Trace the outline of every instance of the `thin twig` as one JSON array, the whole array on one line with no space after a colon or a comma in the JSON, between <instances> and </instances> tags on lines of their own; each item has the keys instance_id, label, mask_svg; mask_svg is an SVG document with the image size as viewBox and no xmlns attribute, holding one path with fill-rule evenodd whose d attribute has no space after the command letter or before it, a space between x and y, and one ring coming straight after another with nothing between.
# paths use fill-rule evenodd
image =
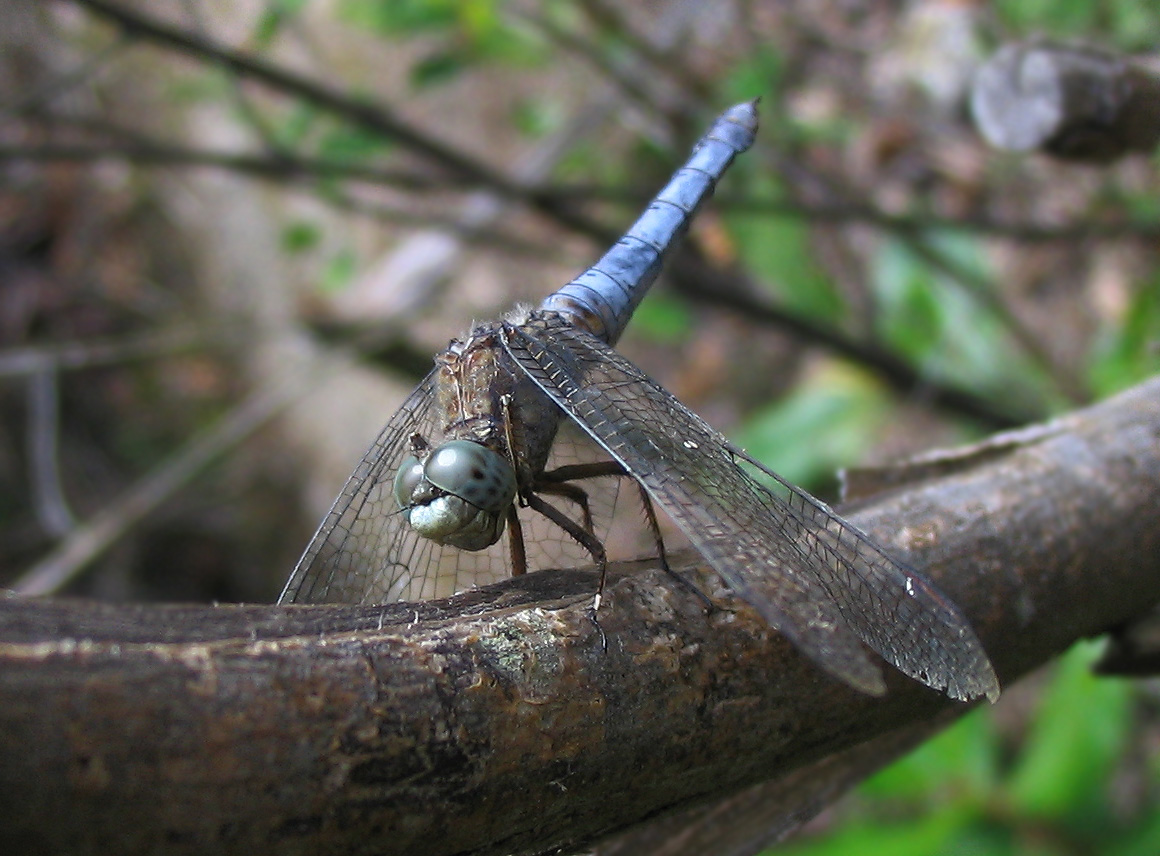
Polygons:
<instances>
[{"instance_id":1,"label":"thin twig","mask_svg":"<svg viewBox=\"0 0 1160 856\"><path fill-rule=\"evenodd\" d=\"M567 226L602 242L610 242L616 238L608 229L550 199L541 198L499 172L435 137L405 122L381 102L372 103L351 97L323 83L289 71L242 52L231 49L213 40L179 29L106 0L57 0L81 6L116 23L130 36L141 37L216 64L282 92L308 101L353 125L393 140L456 174L478 183L506 198L522 201Z\"/></svg>"},{"instance_id":2,"label":"thin twig","mask_svg":"<svg viewBox=\"0 0 1160 856\"><path fill-rule=\"evenodd\" d=\"M190 148L172 144L153 143L141 141L103 144L47 144L30 146L0 145L0 160L60 161L87 162L102 160L122 160L150 166L204 166L223 169L259 178L289 181L301 179L340 179L361 181L409 190L424 191L462 187L461 183L445 177L421 175L412 169L393 169L304 156L287 152L248 154Z\"/></svg>"},{"instance_id":3,"label":"thin twig","mask_svg":"<svg viewBox=\"0 0 1160 856\"><path fill-rule=\"evenodd\" d=\"M928 404L975 420L985 427L997 429L1014 427L1044 417L1042 411L1024 402L1001 404L949 383L933 380L921 373L914 365L875 343L853 338L838 328L824 325L757 296L760 292L759 286L742 272L722 272L701 261L687 250L671 264L669 279L678 292L689 299L710 305L731 309L743 314L750 322L775 326L809 342L817 344L875 372L902 396L912 396L918 389Z\"/></svg>"},{"instance_id":4,"label":"thin twig","mask_svg":"<svg viewBox=\"0 0 1160 856\"><path fill-rule=\"evenodd\" d=\"M91 340L8 349L0 352L0 378L28 376L43 370L60 371L91 368L142 359L151 359L204 347L210 339L223 337L225 333L220 330L212 332L190 327L116 339Z\"/></svg>"},{"instance_id":5,"label":"thin twig","mask_svg":"<svg viewBox=\"0 0 1160 856\"><path fill-rule=\"evenodd\" d=\"M93 162L112 159L159 167L205 167L231 171L261 180L304 186L337 209L351 211L383 221L414 226L431 226L453 231L464 239L523 256L544 257L545 251L541 245L483 224L460 223L446 216L416 212L413 207L392 208L384 204L359 200L333 186L321 187L317 185L327 179L355 180L368 184L414 190L464 190L463 183L448 177L424 176L408 171L363 166L285 154L250 155L194 149L149 142L140 134L135 140L105 145L76 144L48 144L37 146L0 146L0 161Z\"/></svg>"},{"instance_id":6,"label":"thin twig","mask_svg":"<svg viewBox=\"0 0 1160 856\"><path fill-rule=\"evenodd\" d=\"M213 426L192 440L168 460L139 481L120 498L104 508L76 529L52 552L17 579L13 587L17 592L27 595L43 595L56 592L78 575L127 531L200 472L215 459L239 444L315 385L319 378L295 377L292 381L254 393Z\"/></svg>"},{"instance_id":7,"label":"thin twig","mask_svg":"<svg viewBox=\"0 0 1160 856\"><path fill-rule=\"evenodd\" d=\"M624 14L624 6L599 0L583 0L577 7L606 33L618 34L639 55L636 59L641 75L657 78L664 76L669 77L678 89L693 95L696 103L704 105L714 96L709 86L690 72L686 64L677 60L673 54L679 46L679 39L662 32L652 39L641 34L637 34ZM688 17L699 12L700 2L683 2L682 12L685 16L685 32L688 32Z\"/></svg>"},{"instance_id":8,"label":"thin twig","mask_svg":"<svg viewBox=\"0 0 1160 856\"><path fill-rule=\"evenodd\" d=\"M47 144L36 146L0 145L0 160L92 162L111 158L156 166L203 166L229 170L265 180L291 182L325 178L355 180L369 184L409 190L466 192L477 185L452 176L415 173L414 169L399 170L290 154L238 154L149 142L140 134L138 142L103 145L75 144ZM756 198L748 194L725 191L714 195L714 205L721 210L804 220L817 223L869 225L886 231L917 233L959 231L1023 243L1056 243L1083 240L1118 240L1153 241L1160 237L1160 223L1148 219L1098 223L1088 221L1056 225L993 219L980 215L969 217L943 217L925 214L890 214L869 203L814 203L784 199ZM566 203L604 202L634 206L645 204L655 195L655 189L587 184L529 183L530 191L540 197ZM481 233L486 240L504 240L520 252L531 252L533 246L510 235L489 231ZM407 222L416 215L411 209L381 215L393 222ZM427 222L456 229L454 221L432 217ZM361 212L379 216L373 206L360 207Z\"/></svg>"},{"instance_id":9,"label":"thin twig","mask_svg":"<svg viewBox=\"0 0 1160 856\"><path fill-rule=\"evenodd\" d=\"M37 521L44 531L56 537L62 536L73 528L74 519L63 492L60 474L59 445L59 397L58 372L55 367L47 366L28 375L28 423L26 436L29 464L29 480Z\"/></svg>"}]
</instances>

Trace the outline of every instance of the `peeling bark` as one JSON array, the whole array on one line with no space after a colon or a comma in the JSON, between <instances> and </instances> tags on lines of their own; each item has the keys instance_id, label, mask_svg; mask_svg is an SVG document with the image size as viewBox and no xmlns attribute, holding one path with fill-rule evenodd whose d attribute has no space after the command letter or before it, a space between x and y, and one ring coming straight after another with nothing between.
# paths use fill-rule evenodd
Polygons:
<instances>
[{"instance_id":1,"label":"peeling bark","mask_svg":"<svg viewBox=\"0 0 1160 856\"><path fill-rule=\"evenodd\" d=\"M538 853L622 833L603 852L685 852L668 846L694 837L687 824L695 814L750 842L711 839L739 854L795 821L965 708L893 672L884 698L868 698L827 677L768 628L749 607L726 596L713 576L687 555L674 564L718 600L714 610L648 562L616 566L599 619L608 648L587 614L596 573L576 570L533 574L438 602L380 607L160 606L7 599L0 603L0 841L5 852L328 853ZM908 466L890 490L842 510L877 540L933 577L972 619L1005 685L1052 658L1076 640L1125 625L1160 600L1160 381L1059 421Z\"/></svg>"}]
</instances>

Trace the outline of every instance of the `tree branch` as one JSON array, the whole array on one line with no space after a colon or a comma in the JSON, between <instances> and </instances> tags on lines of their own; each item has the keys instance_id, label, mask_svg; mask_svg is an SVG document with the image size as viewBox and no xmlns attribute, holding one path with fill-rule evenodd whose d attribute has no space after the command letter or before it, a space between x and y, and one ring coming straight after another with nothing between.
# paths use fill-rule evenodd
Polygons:
<instances>
[{"instance_id":1,"label":"tree branch","mask_svg":"<svg viewBox=\"0 0 1160 856\"><path fill-rule=\"evenodd\" d=\"M587 613L596 575L590 571L542 572L436 602L378 607L156 606L8 599L0 604L0 842L9 852L218 852L533 853L579 845L673 811L727 817L725 798L766 783L809 794L759 822L751 842L800 818L865 770L964 708L893 672L884 698L864 697L820 673L740 602L723 598L713 611L649 562L616 566L597 630ZM1160 383L1159 379L1074 416L903 469L890 491L846 511L857 525L934 577L971 617L1005 684L1054 657L1076 639L1124 625L1160 600ZM675 564L716 597L723 595L715 579L688 556Z\"/></svg>"},{"instance_id":2,"label":"tree branch","mask_svg":"<svg viewBox=\"0 0 1160 856\"><path fill-rule=\"evenodd\" d=\"M1057 45L1033 41L1005 46L979 70L972 88L971 105L977 128L992 146L1018 151L1041 150L1061 159L1105 163L1135 152L1151 152L1160 142L1160 77L1113 54L1093 48Z\"/></svg>"},{"instance_id":3,"label":"tree branch","mask_svg":"<svg viewBox=\"0 0 1160 856\"><path fill-rule=\"evenodd\" d=\"M269 63L257 57L235 50L199 34L173 27L159 20L106 0L66 0L108 20L122 29L127 36L142 38L204 61L216 63L242 78L259 82L276 91L305 100L355 126L394 141L457 175L482 186L505 198L522 201L565 225L602 243L611 242L608 230L553 199L543 197L511 180L503 174L437 138L407 123L384 104L351 97L325 84Z\"/></svg>"}]
</instances>

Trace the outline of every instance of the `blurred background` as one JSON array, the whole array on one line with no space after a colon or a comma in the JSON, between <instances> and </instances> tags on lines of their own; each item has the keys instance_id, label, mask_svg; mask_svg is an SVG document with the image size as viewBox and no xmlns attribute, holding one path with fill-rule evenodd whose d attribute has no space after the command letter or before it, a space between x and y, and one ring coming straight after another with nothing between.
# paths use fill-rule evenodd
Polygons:
<instances>
[{"instance_id":1,"label":"blurred background","mask_svg":"<svg viewBox=\"0 0 1160 856\"><path fill-rule=\"evenodd\" d=\"M1099 400L1160 368L1160 202L1156 163L1142 155L1097 168L989 151L973 131L965 105L974 70L1002 44L1034 35L1090 42L1130 56L1153 51L1160 12L1144 0L1069 5L1036 0L811 0L615 3L610 0L166 0L154 3L8 0L0 17L0 585L108 600L271 601L355 462L449 338L524 301L536 301L594 261L656 191L716 114L738 100L761 96L760 140L733 168L624 338L620 349L697 412L786 477L835 502L838 469L962 443ZM1153 854L1160 850L1160 684L1092 679L1088 644L895 766L814 822L788 853Z\"/></svg>"}]
</instances>

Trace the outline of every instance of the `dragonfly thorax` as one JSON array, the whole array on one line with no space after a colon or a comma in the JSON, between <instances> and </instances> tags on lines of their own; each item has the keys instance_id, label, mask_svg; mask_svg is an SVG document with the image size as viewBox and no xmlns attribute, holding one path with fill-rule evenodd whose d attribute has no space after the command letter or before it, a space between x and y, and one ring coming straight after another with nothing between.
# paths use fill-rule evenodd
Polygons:
<instances>
[{"instance_id":1,"label":"dragonfly thorax","mask_svg":"<svg viewBox=\"0 0 1160 856\"><path fill-rule=\"evenodd\" d=\"M481 444L467 440L452 440L426 454L422 459L412 454L401 463L394 485L395 498L412 528L421 535L440 544L448 544L468 551L482 550L497 542L503 533L508 509L514 500L517 488L515 472L505 457Z\"/></svg>"}]
</instances>

